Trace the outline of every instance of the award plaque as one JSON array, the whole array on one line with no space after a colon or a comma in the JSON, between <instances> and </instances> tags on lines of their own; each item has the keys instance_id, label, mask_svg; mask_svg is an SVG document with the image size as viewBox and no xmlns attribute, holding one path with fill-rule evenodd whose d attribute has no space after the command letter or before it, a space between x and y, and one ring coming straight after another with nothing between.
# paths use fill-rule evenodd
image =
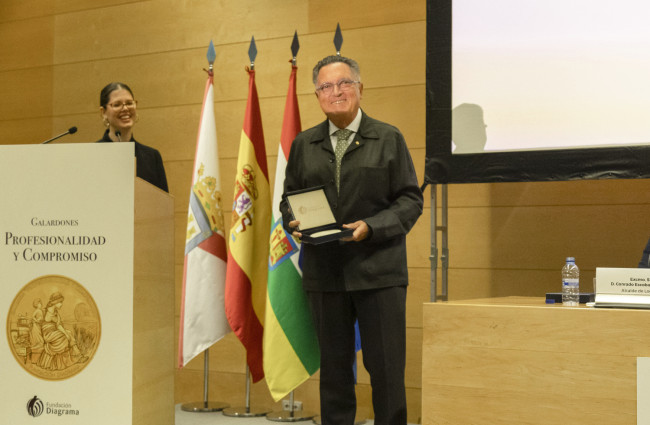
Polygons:
<instances>
[{"instance_id":1,"label":"award plaque","mask_svg":"<svg viewBox=\"0 0 650 425\"><path fill-rule=\"evenodd\" d=\"M292 217L300 222L299 230L302 234L302 241L311 244L320 244L334 241L353 235L353 229L345 229L337 224L324 190L323 186L310 188L287 193L286 198L291 210Z\"/></svg>"}]
</instances>

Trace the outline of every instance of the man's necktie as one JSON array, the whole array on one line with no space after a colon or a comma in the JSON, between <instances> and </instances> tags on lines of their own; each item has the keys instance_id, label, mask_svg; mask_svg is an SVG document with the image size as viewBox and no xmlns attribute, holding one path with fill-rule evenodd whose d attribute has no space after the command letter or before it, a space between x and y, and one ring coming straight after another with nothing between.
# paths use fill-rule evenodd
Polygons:
<instances>
[{"instance_id":1,"label":"man's necktie","mask_svg":"<svg viewBox=\"0 0 650 425\"><path fill-rule=\"evenodd\" d=\"M348 146L348 138L353 132L347 129L340 129L333 133L337 136L337 141L335 150L336 166L336 180L337 193L340 186L340 174L342 158Z\"/></svg>"}]
</instances>

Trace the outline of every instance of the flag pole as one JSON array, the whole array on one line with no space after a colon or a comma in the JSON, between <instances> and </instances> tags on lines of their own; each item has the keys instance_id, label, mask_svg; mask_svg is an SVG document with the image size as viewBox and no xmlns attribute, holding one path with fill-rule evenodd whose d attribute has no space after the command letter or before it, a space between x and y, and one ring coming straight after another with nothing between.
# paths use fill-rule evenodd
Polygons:
<instances>
[{"instance_id":1,"label":"flag pole","mask_svg":"<svg viewBox=\"0 0 650 425\"><path fill-rule=\"evenodd\" d=\"M223 410L223 415L233 417L252 417L265 416L271 410L263 408L251 408L250 404L251 378L250 367L247 360L246 369L246 383L245 406L241 407L237 407L227 408ZM254 37L252 37L248 53L250 61L250 67L248 68L249 76L249 81L255 81L250 79L252 74L250 73L254 72L254 64L257 53L257 49L255 44ZM228 303L228 295L226 295L226 303ZM247 104L247 114L249 113ZM249 101L251 95L249 92ZM230 246L232 248L232 242Z\"/></svg>"},{"instance_id":2,"label":"flag pole","mask_svg":"<svg viewBox=\"0 0 650 425\"><path fill-rule=\"evenodd\" d=\"M181 404L181 410L190 412L211 412L220 411L230 406L229 404L221 402L209 402L209 347L203 350L204 358L204 396L202 402L196 402ZM216 53L212 41L210 41L207 56L209 65L207 86L212 88L213 84L213 65L216 59ZM197 161L201 159L201 153L206 144L202 137L201 125L199 129L199 134L197 142ZM204 104L208 102L213 103L213 96L207 96L208 90L206 89L203 108L207 106ZM209 140L210 143L214 143L216 148L216 134L214 134L214 140ZM212 116L206 121L215 120L212 112ZM202 122L204 117L204 111L202 111L201 120ZM181 357L181 365L185 362ZM185 278L184 276L184 293L185 291ZM216 206L220 209L220 204Z\"/></svg>"},{"instance_id":3,"label":"flag pole","mask_svg":"<svg viewBox=\"0 0 650 425\"><path fill-rule=\"evenodd\" d=\"M292 390L289 395L289 409L285 410L283 405L283 410L279 411L274 411L266 415L267 420L279 422L295 422L309 420L313 419L317 414L302 411L302 409L297 411L295 408L294 397L294 391ZM297 55L299 48L298 36L296 31L291 45L292 57L291 63L292 65L292 70L297 67ZM276 173L276 180L282 177Z\"/></svg>"}]
</instances>

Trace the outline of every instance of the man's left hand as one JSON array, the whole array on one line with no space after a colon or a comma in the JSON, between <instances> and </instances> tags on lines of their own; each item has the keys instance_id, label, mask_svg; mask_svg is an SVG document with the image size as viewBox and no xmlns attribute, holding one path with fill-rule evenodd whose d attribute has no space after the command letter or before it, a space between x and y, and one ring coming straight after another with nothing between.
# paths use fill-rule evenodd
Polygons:
<instances>
[{"instance_id":1,"label":"man's left hand","mask_svg":"<svg viewBox=\"0 0 650 425\"><path fill-rule=\"evenodd\" d=\"M364 221L360 220L353 223L348 224L344 224L342 227L346 229L355 229L351 237L343 238L340 240L345 241L352 241L359 242L365 239L369 236L369 227Z\"/></svg>"}]
</instances>

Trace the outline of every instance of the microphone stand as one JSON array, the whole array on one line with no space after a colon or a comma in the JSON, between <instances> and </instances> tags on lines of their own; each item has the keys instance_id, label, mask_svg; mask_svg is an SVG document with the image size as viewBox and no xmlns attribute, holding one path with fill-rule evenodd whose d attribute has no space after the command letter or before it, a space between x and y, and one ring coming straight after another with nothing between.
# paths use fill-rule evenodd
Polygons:
<instances>
[{"instance_id":1,"label":"microphone stand","mask_svg":"<svg viewBox=\"0 0 650 425\"><path fill-rule=\"evenodd\" d=\"M77 127L71 127L65 132L56 136L41 143L42 144L47 144L51 142L68 134L72 134L76 133L77 129Z\"/></svg>"}]
</instances>

